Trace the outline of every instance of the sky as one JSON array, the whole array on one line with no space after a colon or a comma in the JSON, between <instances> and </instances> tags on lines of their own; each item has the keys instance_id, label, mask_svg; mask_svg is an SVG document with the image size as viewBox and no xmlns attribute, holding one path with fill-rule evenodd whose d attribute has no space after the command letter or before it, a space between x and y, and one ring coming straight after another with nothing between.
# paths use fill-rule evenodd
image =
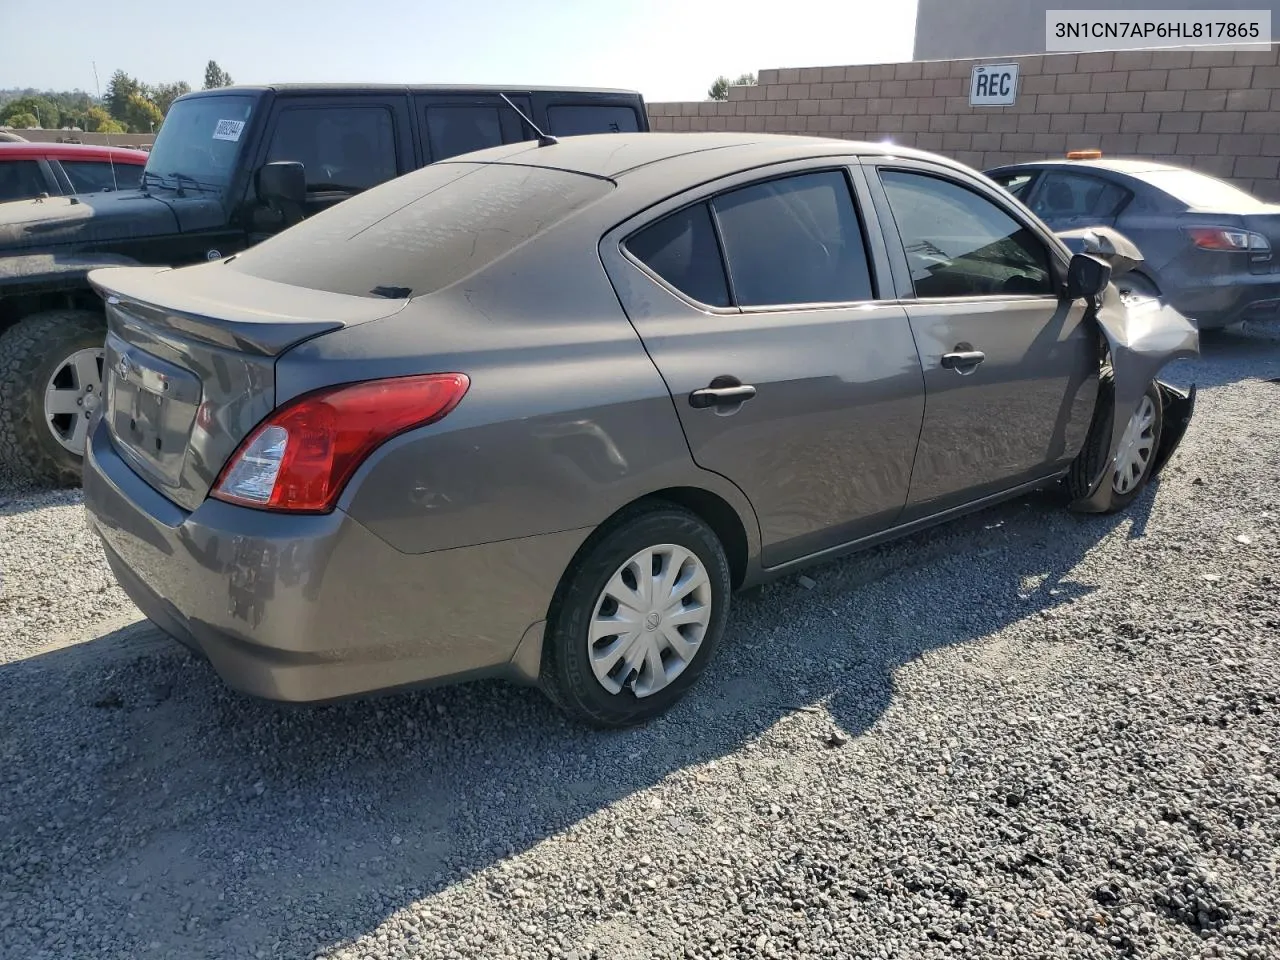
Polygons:
<instances>
[{"instance_id":1,"label":"sky","mask_svg":"<svg viewBox=\"0 0 1280 960\"><path fill-rule=\"evenodd\" d=\"M738 3L701 0L455 0L448 4L435 0L307 0L219 0L201 5L150 0L59 0L56 6L57 29L51 29L50 8L29 0L0 0L0 88L78 89L95 92L94 62L102 89L117 68L147 83L185 81L199 89L207 60L214 59L239 83L304 82L474 83L619 87L638 90L650 101L703 99L714 78L770 68L906 61L911 59L916 5L914 0L753 0Z\"/></svg>"}]
</instances>

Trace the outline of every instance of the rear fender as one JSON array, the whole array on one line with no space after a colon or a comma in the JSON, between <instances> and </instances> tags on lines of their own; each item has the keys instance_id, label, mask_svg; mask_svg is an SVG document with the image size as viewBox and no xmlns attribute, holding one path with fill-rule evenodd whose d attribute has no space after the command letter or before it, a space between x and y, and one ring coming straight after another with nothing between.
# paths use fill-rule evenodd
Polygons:
<instances>
[{"instance_id":1,"label":"rear fender","mask_svg":"<svg viewBox=\"0 0 1280 960\"><path fill-rule=\"evenodd\" d=\"M1107 342L1114 379L1115 399L1107 457L1097 476L1092 479L1089 494L1072 503L1072 508L1084 512L1103 512L1109 505L1111 489L1103 482L1112 473L1123 433L1130 417L1151 383L1155 382L1162 398L1164 418L1162 442L1157 450L1153 473L1165 465L1185 434L1194 407L1195 387L1185 392L1155 378L1170 361L1199 357L1199 340L1196 328L1176 310L1155 300L1142 301L1126 306L1114 286L1109 284L1094 308L1093 315Z\"/></svg>"}]
</instances>

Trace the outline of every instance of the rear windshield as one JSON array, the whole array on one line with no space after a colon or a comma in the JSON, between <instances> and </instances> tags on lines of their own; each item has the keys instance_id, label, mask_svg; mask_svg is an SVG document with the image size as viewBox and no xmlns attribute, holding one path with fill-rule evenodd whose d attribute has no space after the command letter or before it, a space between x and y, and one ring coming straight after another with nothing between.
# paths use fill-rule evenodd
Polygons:
<instances>
[{"instance_id":1,"label":"rear windshield","mask_svg":"<svg viewBox=\"0 0 1280 960\"><path fill-rule=\"evenodd\" d=\"M227 268L271 281L347 295L400 298L423 295L440 290L480 270L568 216L607 194L614 187L609 181L553 169L498 164L436 163L348 199L245 251L227 262Z\"/></svg>"},{"instance_id":2,"label":"rear windshield","mask_svg":"<svg viewBox=\"0 0 1280 960\"><path fill-rule=\"evenodd\" d=\"M1189 207L1203 209L1228 210L1255 209L1264 205L1261 201L1244 191L1224 181L1190 170L1155 170L1142 172L1139 177Z\"/></svg>"}]
</instances>

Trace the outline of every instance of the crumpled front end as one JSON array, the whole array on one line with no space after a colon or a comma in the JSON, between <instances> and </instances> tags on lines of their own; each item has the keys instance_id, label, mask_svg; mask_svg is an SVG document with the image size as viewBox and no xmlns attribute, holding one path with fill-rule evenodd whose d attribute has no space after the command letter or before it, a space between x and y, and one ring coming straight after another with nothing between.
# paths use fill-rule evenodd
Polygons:
<instances>
[{"instance_id":1,"label":"crumpled front end","mask_svg":"<svg viewBox=\"0 0 1280 960\"><path fill-rule=\"evenodd\" d=\"M1184 436L1194 409L1196 390L1194 384L1186 391L1158 379L1158 373L1172 361L1199 357L1199 337L1196 327L1175 309L1155 299L1125 303L1113 285L1108 285L1094 311L1095 318L1106 340L1113 372L1115 397L1107 457L1097 476L1092 479L1088 495L1073 502L1071 508L1084 512L1103 512L1108 508L1112 493L1106 480L1113 473L1125 426L1151 383L1155 382L1163 402L1163 431L1151 473L1152 477L1169 461Z\"/></svg>"}]
</instances>

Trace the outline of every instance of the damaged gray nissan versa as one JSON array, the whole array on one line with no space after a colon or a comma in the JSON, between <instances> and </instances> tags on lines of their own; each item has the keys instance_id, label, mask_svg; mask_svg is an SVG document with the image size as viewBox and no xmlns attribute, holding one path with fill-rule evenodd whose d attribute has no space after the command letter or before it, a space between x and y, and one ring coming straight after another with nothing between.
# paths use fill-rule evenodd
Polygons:
<instances>
[{"instance_id":1,"label":"damaged gray nissan versa","mask_svg":"<svg viewBox=\"0 0 1280 960\"><path fill-rule=\"evenodd\" d=\"M537 685L573 717L603 727L639 723L671 707L703 672L725 629L731 592L1046 485L1061 485L1074 509L1105 513L1127 507L1174 452L1191 417L1195 396L1156 379L1168 361L1198 355L1197 331L1180 314L1153 302L1126 309L1109 279L1141 260L1126 238L1107 229L1060 238L988 178L945 159L912 150L832 139L726 134L609 134L512 144L445 160L372 189L231 258L186 268L104 267L90 276L108 306L107 395L89 430L84 482L87 511L120 583L152 621L209 659L228 684L259 697L319 702L431 682L495 676Z\"/></svg>"}]
</instances>

